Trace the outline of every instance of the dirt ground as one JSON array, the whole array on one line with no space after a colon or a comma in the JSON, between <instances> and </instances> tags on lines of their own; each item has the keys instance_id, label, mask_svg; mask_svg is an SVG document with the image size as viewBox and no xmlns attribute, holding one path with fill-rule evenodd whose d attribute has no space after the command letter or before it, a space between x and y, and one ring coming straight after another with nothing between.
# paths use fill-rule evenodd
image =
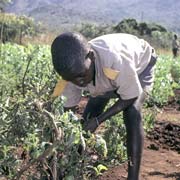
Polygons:
<instances>
[{"instance_id":1,"label":"dirt ground","mask_svg":"<svg viewBox=\"0 0 180 180\"><path fill-rule=\"evenodd\" d=\"M140 180L180 180L180 111L173 108L165 108L162 112L158 114L154 129L150 133L146 135L143 156L142 160ZM102 175L98 180L125 180L127 175L127 164L123 164L116 167L111 168Z\"/></svg>"},{"instance_id":2,"label":"dirt ground","mask_svg":"<svg viewBox=\"0 0 180 180\"><path fill-rule=\"evenodd\" d=\"M147 139L145 141L145 145L142 162L141 169L141 176L140 180L180 180L180 154L174 151L161 148L157 150L151 149L151 146L153 146L153 143ZM126 164L123 164L123 165L111 168L100 177L99 180L125 180L127 175L127 168Z\"/></svg>"}]
</instances>

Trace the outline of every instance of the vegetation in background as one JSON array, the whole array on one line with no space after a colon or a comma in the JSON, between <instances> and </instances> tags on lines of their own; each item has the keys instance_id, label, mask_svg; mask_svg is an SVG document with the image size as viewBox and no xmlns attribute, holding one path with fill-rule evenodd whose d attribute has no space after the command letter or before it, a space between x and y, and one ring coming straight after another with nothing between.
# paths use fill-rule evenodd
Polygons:
<instances>
[{"instance_id":1,"label":"vegetation in background","mask_svg":"<svg viewBox=\"0 0 180 180\"><path fill-rule=\"evenodd\" d=\"M168 31L167 30L167 29L160 25L154 23L138 22L134 19L124 19L116 25L112 26L106 25L83 24L78 29L77 27L77 31L78 31L83 34L83 35L89 39L95 38L95 37L106 34L111 33L127 33L135 35L141 38L145 39L151 44L155 47L161 49L170 49L173 36L173 33Z\"/></svg>"},{"instance_id":2,"label":"vegetation in background","mask_svg":"<svg viewBox=\"0 0 180 180\"><path fill-rule=\"evenodd\" d=\"M180 13L179 9L180 5L180 1L174 0L168 0L164 1L158 0L147 1L141 0L134 0L124 1L112 0L94 1L84 0L82 1L78 0L74 1L70 0L63 1L55 0L35 0L37 1L29 0L17 0L7 9L13 12L34 16L37 21L40 21L48 27L52 31L59 32L66 29L71 30L73 26L85 22L98 24L106 23L110 26L114 25L118 23L125 17L134 18L139 20L142 22L157 22L170 29L176 32L180 32L180 28L178 22L180 22Z\"/></svg>"},{"instance_id":3,"label":"vegetation in background","mask_svg":"<svg viewBox=\"0 0 180 180\"><path fill-rule=\"evenodd\" d=\"M4 43L7 42L16 42L20 44L22 43L22 38L26 36L32 36L37 35L41 28L40 25L36 24L33 19L29 18L25 16L17 16L12 14L0 13L0 41Z\"/></svg>"},{"instance_id":4,"label":"vegetation in background","mask_svg":"<svg viewBox=\"0 0 180 180\"><path fill-rule=\"evenodd\" d=\"M81 24L74 28L74 30L79 32L89 39L91 39L98 36L110 33L128 33L133 34L139 37L147 40L151 44L155 47L161 49L161 48L166 49L170 49L171 47L171 43L173 35L173 33L168 31L167 30L166 28L158 24L153 23L139 22L134 19L125 19L116 24L112 25L108 24L99 25L95 24ZM16 42L20 44L22 44L22 39L28 36L30 37L38 35L44 27L39 24L35 23L34 20L28 17L24 16L17 16L12 14L0 13L0 38L1 42L5 43L6 42ZM59 33L63 30L59 29Z\"/></svg>"}]
</instances>

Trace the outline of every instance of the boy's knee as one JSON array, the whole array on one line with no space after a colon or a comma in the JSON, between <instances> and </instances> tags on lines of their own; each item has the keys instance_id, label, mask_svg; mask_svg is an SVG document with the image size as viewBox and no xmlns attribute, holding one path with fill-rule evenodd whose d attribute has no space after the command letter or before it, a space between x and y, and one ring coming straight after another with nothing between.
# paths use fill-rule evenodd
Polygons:
<instances>
[{"instance_id":1,"label":"boy's knee","mask_svg":"<svg viewBox=\"0 0 180 180\"><path fill-rule=\"evenodd\" d=\"M128 114L130 116L135 116L135 115L140 113L139 105L138 107L136 104L132 104L132 105L127 108L126 107L125 114Z\"/></svg>"},{"instance_id":2,"label":"boy's knee","mask_svg":"<svg viewBox=\"0 0 180 180\"><path fill-rule=\"evenodd\" d=\"M136 111L141 111L141 109L146 98L146 94L147 93L143 92L141 94L134 103L133 105L135 108L136 109L138 110Z\"/></svg>"},{"instance_id":3,"label":"boy's knee","mask_svg":"<svg viewBox=\"0 0 180 180\"><path fill-rule=\"evenodd\" d=\"M126 125L134 126L136 124L140 124L141 122L141 110L133 104L134 105L129 106L124 112L124 121Z\"/></svg>"}]
</instances>

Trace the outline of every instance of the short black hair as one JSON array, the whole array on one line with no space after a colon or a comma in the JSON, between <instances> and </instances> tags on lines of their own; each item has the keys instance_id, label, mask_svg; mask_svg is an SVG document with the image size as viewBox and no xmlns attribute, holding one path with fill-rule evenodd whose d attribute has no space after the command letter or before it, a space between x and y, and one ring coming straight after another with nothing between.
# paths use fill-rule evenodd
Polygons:
<instances>
[{"instance_id":1,"label":"short black hair","mask_svg":"<svg viewBox=\"0 0 180 180\"><path fill-rule=\"evenodd\" d=\"M174 33L174 38L177 39L177 35L175 34Z\"/></svg>"},{"instance_id":2,"label":"short black hair","mask_svg":"<svg viewBox=\"0 0 180 180\"><path fill-rule=\"evenodd\" d=\"M78 73L77 71L82 67L89 50L89 46L87 40L81 34L74 32L65 32L67 33L63 33L56 37L51 46L52 61L53 63L54 68L58 74L62 76L67 74L68 73L75 75Z\"/></svg>"}]
</instances>

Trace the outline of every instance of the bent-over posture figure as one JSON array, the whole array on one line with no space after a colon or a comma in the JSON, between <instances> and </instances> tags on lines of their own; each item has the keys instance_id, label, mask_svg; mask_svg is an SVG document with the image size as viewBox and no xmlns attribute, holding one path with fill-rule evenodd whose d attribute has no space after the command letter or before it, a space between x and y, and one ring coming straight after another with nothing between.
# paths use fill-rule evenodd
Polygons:
<instances>
[{"instance_id":1,"label":"bent-over posture figure","mask_svg":"<svg viewBox=\"0 0 180 180\"><path fill-rule=\"evenodd\" d=\"M98 126L100 124L121 111L123 111L123 117L127 132L127 144L128 166L128 180L139 180L139 172L143 146L143 133L141 108L145 99L145 93L151 89L153 81L153 73L154 65L156 61L156 57L154 49L144 40L129 34L109 34L98 37L88 42L86 40L81 34L68 32L60 35L53 41L51 49L53 64L56 71L63 79L57 84L62 86L61 90L67 99L65 103L65 109L72 109L80 102L82 90L86 90L91 94L83 115L84 121L83 126L84 130L94 132ZM116 98L117 100L112 107L111 107L104 112L105 107L111 98Z\"/></svg>"}]
</instances>

